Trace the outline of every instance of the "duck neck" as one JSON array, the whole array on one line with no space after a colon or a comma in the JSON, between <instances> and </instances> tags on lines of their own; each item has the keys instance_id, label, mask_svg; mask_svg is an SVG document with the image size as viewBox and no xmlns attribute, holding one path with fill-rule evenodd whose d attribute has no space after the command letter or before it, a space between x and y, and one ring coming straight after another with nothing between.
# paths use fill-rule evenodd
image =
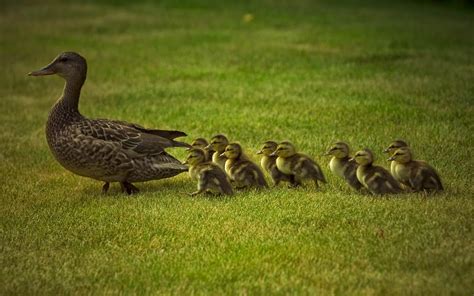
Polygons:
<instances>
[{"instance_id":1,"label":"duck neck","mask_svg":"<svg viewBox=\"0 0 474 296\"><path fill-rule=\"evenodd\" d=\"M74 76L66 78L66 81L61 98L58 100L57 105L61 107L65 111L72 113L79 113L78 106L80 95L81 89L85 81L85 75L77 75L79 76Z\"/></svg>"}]
</instances>

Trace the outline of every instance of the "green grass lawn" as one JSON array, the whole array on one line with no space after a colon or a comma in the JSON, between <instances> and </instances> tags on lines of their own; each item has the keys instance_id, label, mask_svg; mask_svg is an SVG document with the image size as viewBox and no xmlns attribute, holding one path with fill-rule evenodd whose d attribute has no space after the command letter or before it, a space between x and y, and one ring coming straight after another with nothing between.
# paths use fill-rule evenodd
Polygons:
<instances>
[{"instance_id":1,"label":"green grass lawn","mask_svg":"<svg viewBox=\"0 0 474 296\"><path fill-rule=\"evenodd\" d=\"M474 291L473 193L474 101L474 9L439 2L421 1L237 1L166 1L135 4L89 1L79 5L69 1L4 1L0 10L0 124L0 294L103 294L107 293L222 294L444 294L471 295ZM172 179L137 184L142 193L134 197L122 196L116 183L106 197L99 194L102 183L70 174L55 161L46 144L44 129L49 109L62 91L63 80L57 77L27 78L26 73L48 64L60 51L76 50L88 59L89 71L79 108L86 116L121 119L152 127L179 129L188 133L186 140L221 133L241 142L252 157L264 140L290 140L320 163L330 183L317 192L311 184L293 191L283 186L260 192L240 192L231 198L190 198L185 194L197 186L185 173ZM356 193L330 173L323 153L331 142L345 139L354 150L370 146L377 156L377 163L389 167L382 149L396 138L408 139L418 158L427 160L440 171L446 192L427 198L416 193L382 199ZM183 160L186 152L176 149L169 151ZM243 22L244 14L253 13L253 21Z\"/></svg>"}]
</instances>

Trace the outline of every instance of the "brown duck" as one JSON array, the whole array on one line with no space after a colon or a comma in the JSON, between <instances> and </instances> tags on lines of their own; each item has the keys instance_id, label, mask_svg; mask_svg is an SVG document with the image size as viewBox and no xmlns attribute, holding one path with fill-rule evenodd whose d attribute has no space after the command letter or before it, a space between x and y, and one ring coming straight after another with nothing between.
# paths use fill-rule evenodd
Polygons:
<instances>
[{"instance_id":1,"label":"brown duck","mask_svg":"<svg viewBox=\"0 0 474 296\"><path fill-rule=\"evenodd\" d=\"M86 60L79 54L72 52L63 52L48 65L39 70L29 73L30 76L40 76L57 74L66 80L62 96L57 101L50 112L46 127L46 135L49 146L54 156L63 167L76 174L105 182L103 189L104 193L108 191L110 182L119 182L124 192L130 194L140 192L132 183L172 177L180 173L187 171L187 167L164 150L169 147L189 147L188 144L173 140L186 134L180 131L147 129L139 125L121 121L102 119L88 119L79 113L78 106L81 89L86 79L87 69Z\"/></svg>"}]
</instances>

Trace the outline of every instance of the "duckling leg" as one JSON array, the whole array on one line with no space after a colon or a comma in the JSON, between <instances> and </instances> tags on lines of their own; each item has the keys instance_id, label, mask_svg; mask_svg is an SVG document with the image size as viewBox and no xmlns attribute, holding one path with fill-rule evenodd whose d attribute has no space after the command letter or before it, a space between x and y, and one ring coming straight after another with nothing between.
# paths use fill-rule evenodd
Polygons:
<instances>
[{"instance_id":1,"label":"duckling leg","mask_svg":"<svg viewBox=\"0 0 474 296\"><path fill-rule=\"evenodd\" d=\"M105 182L102 188L102 194L106 194L108 191L110 187L110 183L109 182Z\"/></svg>"},{"instance_id":2,"label":"duckling leg","mask_svg":"<svg viewBox=\"0 0 474 296\"><path fill-rule=\"evenodd\" d=\"M139 189L132 184L133 183L125 182L120 182L122 190L122 192L126 192L129 195L139 193Z\"/></svg>"}]
</instances>

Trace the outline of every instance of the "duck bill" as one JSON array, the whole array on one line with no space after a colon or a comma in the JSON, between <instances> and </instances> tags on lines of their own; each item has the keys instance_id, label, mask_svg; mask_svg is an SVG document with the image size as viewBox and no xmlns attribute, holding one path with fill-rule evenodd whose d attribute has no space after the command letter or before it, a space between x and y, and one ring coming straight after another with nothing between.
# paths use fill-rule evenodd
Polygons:
<instances>
[{"instance_id":1,"label":"duck bill","mask_svg":"<svg viewBox=\"0 0 474 296\"><path fill-rule=\"evenodd\" d=\"M28 73L28 76L41 76L52 75L56 73L52 70L52 64L50 64L38 70L34 71Z\"/></svg>"},{"instance_id":2,"label":"duck bill","mask_svg":"<svg viewBox=\"0 0 474 296\"><path fill-rule=\"evenodd\" d=\"M394 159L394 157L391 157L386 160L388 161L393 161Z\"/></svg>"},{"instance_id":3,"label":"duck bill","mask_svg":"<svg viewBox=\"0 0 474 296\"><path fill-rule=\"evenodd\" d=\"M383 153L389 153L389 148L385 149L384 148Z\"/></svg>"},{"instance_id":4,"label":"duck bill","mask_svg":"<svg viewBox=\"0 0 474 296\"><path fill-rule=\"evenodd\" d=\"M225 152L218 155L221 157L225 157L225 155L226 157Z\"/></svg>"},{"instance_id":5,"label":"duck bill","mask_svg":"<svg viewBox=\"0 0 474 296\"><path fill-rule=\"evenodd\" d=\"M274 152L269 155L270 156L277 156L276 152Z\"/></svg>"},{"instance_id":6,"label":"duck bill","mask_svg":"<svg viewBox=\"0 0 474 296\"><path fill-rule=\"evenodd\" d=\"M256 152L257 155L260 155L264 153L260 150L261 151Z\"/></svg>"},{"instance_id":7,"label":"duck bill","mask_svg":"<svg viewBox=\"0 0 474 296\"><path fill-rule=\"evenodd\" d=\"M188 159L187 161L186 159L183 163L183 165L189 165Z\"/></svg>"}]
</instances>

